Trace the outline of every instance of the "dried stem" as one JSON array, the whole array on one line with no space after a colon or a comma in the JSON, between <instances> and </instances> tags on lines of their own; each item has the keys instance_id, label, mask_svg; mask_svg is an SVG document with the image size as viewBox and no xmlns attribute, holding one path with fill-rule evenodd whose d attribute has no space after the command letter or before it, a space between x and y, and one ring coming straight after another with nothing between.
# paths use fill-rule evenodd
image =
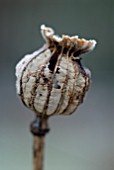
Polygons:
<instances>
[{"instance_id":1,"label":"dried stem","mask_svg":"<svg viewBox=\"0 0 114 170\"><path fill-rule=\"evenodd\" d=\"M34 170L43 170L43 161L44 155L43 157L44 149L44 137L40 137L34 136L34 140L33 153L33 160Z\"/></svg>"},{"instance_id":2,"label":"dried stem","mask_svg":"<svg viewBox=\"0 0 114 170\"><path fill-rule=\"evenodd\" d=\"M49 130L47 122L47 118L42 118L44 119L40 118L39 121L37 117L35 120L35 121L32 122L31 127L31 131L33 135L34 139L33 148L33 161L34 169L32 170L43 170L44 152L44 148L45 136L46 134Z\"/></svg>"}]
</instances>

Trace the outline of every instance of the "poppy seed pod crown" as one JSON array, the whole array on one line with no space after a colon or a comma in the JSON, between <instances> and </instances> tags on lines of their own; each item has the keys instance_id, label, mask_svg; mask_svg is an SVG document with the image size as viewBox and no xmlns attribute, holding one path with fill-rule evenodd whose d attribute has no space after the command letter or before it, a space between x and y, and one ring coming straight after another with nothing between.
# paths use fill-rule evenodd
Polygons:
<instances>
[{"instance_id":1,"label":"poppy seed pod crown","mask_svg":"<svg viewBox=\"0 0 114 170\"><path fill-rule=\"evenodd\" d=\"M82 66L80 60L80 55L90 51L94 48L96 44L96 40L91 40L79 39L78 36L72 36L72 37L65 35L59 37L55 35L53 29L46 27L42 24L41 29L42 35L46 42L46 44L40 49L32 54L27 55L17 64L16 69L16 75L17 79L16 84L17 92L21 98L21 99L26 106L34 111L39 117L55 115L68 115L74 112L78 106L78 105L82 103L86 92L88 90L90 83L90 71Z\"/></svg>"}]
</instances>

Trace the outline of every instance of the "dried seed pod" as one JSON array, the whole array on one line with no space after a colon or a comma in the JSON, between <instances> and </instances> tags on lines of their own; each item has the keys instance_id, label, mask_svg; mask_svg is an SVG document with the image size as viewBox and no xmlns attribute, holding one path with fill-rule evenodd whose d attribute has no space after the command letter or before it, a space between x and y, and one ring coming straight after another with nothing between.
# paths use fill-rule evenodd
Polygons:
<instances>
[{"instance_id":1,"label":"dried seed pod","mask_svg":"<svg viewBox=\"0 0 114 170\"><path fill-rule=\"evenodd\" d=\"M54 35L53 29L46 27L42 24L41 29L42 35L46 42L46 43L40 50L36 51L32 54L27 55L17 64L16 68L16 72L17 82L16 81L17 93L20 95L21 99L26 106L36 112L37 116L43 117L44 116L58 115L62 114L64 115L68 115L74 112L78 106L78 105L82 103L86 92L88 90L90 83L90 71L82 66L80 60L80 55L87 52L92 51L96 44L96 40L91 40L79 39L78 36L72 36L72 37L65 35L61 37Z\"/></svg>"}]
</instances>

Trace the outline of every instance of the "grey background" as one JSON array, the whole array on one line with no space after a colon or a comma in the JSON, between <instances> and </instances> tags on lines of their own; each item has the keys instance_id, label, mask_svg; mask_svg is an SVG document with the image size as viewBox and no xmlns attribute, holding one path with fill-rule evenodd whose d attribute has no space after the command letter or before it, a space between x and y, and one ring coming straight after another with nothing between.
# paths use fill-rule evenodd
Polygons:
<instances>
[{"instance_id":1,"label":"grey background","mask_svg":"<svg viewBox=\"0 0 114 170\"><path fill-rule=\"evenodd\" d=\"M29 124L34 118L34 114L26 108L23 105L16 94L15 85L15 65L25 54L30 53L41 47L44 43L44 42L40 34L40 25L45 24L54 28L57 34L61 34L78 35L87 39L92 38L97 40L98 44L96 48L93 52L83 56L83 64L91 69L93 82L90 90L86 97L85 101L72 116L64 117L52 117L49 122L50 124L51 130L46 139L45 156L45 170L114 170L114 49L113 45L114 35L114 0L57 0L59 1L51 0L0 0L0 97L0 170L32 170L32 136L29 132Z\"/></svg>"}]
</instances>

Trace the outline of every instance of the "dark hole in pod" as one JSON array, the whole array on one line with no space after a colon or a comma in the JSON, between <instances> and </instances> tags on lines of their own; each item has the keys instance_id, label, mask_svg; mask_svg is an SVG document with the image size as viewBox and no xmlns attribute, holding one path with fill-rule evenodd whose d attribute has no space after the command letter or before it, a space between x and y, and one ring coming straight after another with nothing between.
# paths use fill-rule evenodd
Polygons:
<instances>
[{"instance_id":1,"label":"dark hole in pod","mask_svg":"<svg viewBox=\"0 0 114 170\"><path fill-rule=\"evenodd\" d=\"M49 62L49 65L48 67L53 73L58 59L59 55L61 52L62 47L61 46L57 46L57 48L55 52L52 56Z\"/></svg>"},{"instance_id":2,"label":"dark hole in pod","mask_svg":"<svg viewBox=\"0 0 114 170\"><path fill-rule=\"evenodd\" d=\"M83 70L83 67L81 62L81 58L77 58L75 59L74 59L80 68Z\"/></svg>"},{"instance_id":3,"label":"dark hole in pod","mask_svg":"<svg viewBox=\"0 0 114 170\"><path fill-rule=\"evenodd\" d=\"M54 88L59 89L62 87L59 85L57 80L55 78L53 84L54 82Z\"/></svg>"},{"instance_id":4,"label":"dark hole in pod","mask_svg":"<svg viewBox=\"0 0 114 170\"><path fill-rule=\"evenodd\" d=\"M57 84L56 85L55 83L54 88L59 89L61 88L61 86Z\"/></svg>"},{"instance_id":5,"label":"dark hole in pod","mask_svg":"<svg viewBox=\"0 0 114 170\"><path fill-rule=\"evenodd\" d=\"M49 79L48 81L48 78L44 77L44 79L43 77L44 83L48 83Z\"/></svg>"},{"instance_id":6,"label":"dark hole in pod","mask_svg":"<svg viewBox=\"0 0 114 170\"><path fill-rule=\"evenodd\" d=\"M58 42L56 41L55 41L52 43L56 46L58 46Z\"/></svg>"},{"instance_id":7,"label":"dark hole in pod","mask_svg":"<svg viewBox=\"0 0 114 170\"><path fill-rule=\"evenodd\" d=\"M67 54L68 48L66 46L63 50L63 54Z\"/></svg>"},{"instance_id":8,"label":"dark hole in pod","mask_svg":"<svg viewBox=\"0 0 114 170\"><path fill-rule=\"evenodd\" d=\"M39 79L37 78L35 82L38 83L39 83Z\"/></svg>"},{"instance_id":9,"label":"dark hole in pod","mask_svg":"<svg viewBox=\"0 0 114 170\"><path fill-rule=\"evenodd\" d=\"M78 100L80 99L80 95L79 93L76 97L77 101Z\"/></svg>"},{"instance_id":10,"label":"dark hole in pod","mask_svg":"<svg viewBox=\"0 0 114 170\"><path fill-rule=\"evenodd\" d=\"M69 55L70 57L73 52L74 52L74 48L72 48L71 50L70 48Z\"/></svg>"},{"instance_id":11,"label":"dark hole in pod","mask_svg":"<svg viewBox=\"0 0 114 170\"><path fill-rule=\"evenodd\" d=\"M33 89L34 87L34 91L37 89L37 83L35 82ZM34 93L35 92L33 92L33 93Z\"/></svg>"},{"instance_id":12,"label":"dark hole in pod","mask_svg":"<svg viewBox=\"0 0 114 170\"><path fill-rule=\"evenodd\" d=\"M73 56L74 54L74 57L78 56L88 51L89 49L87 46L86 48L78 50L75 52L74 52Z\"/></svg>"},{"instance_id":13,"label":"dark hole in pod","mask_svg":"<svg viewBox=\"0 0 114 170\"><path fill-rule=\"evenodd\" d=\"M62 87L59 85L58 84L57 89L60 89Z\"/></svg>"},{"instance_id":14,"label":"dark hole in pod","mask_svg":"<svg viewBox=\"0 0 114 170\"><path fill-rule=\"evenodd\" d=\"M73 60L77 63L82 74L86 75L86 73L81 62L81 58L73 58Z\"/></svg>"},{"instance_id":15,"label":"dark hole in pod","mask_svg":"<svg viewBox=\"0 0 114 170\"><path fill-rule=\"evenodd\" d=\"M55 46L54 45L50 45L50 47L49 48L52 53L53 53L54 48Z\"/></svg>"},{"instance_id":16,"label":"dark hole in pod","mask_svg":"<svg viewBox=\"0 0 114 170\"><path fill-rule=\"evenodd\" d=\"M74 52L73 56L75 57L79 56L82 52L82 50L77 50L79 51Z\"/></svg>"},{"instance_id":17,"label":"dark hole in pod","mask_svg":"<svg viewBox=\"0 0 114 170\"><path fill-rule=\"evenodd\" d=\"M59 73L60 69L58 66L56 72L58 75L60 72Z\"/></svg>"}]
</instances>

